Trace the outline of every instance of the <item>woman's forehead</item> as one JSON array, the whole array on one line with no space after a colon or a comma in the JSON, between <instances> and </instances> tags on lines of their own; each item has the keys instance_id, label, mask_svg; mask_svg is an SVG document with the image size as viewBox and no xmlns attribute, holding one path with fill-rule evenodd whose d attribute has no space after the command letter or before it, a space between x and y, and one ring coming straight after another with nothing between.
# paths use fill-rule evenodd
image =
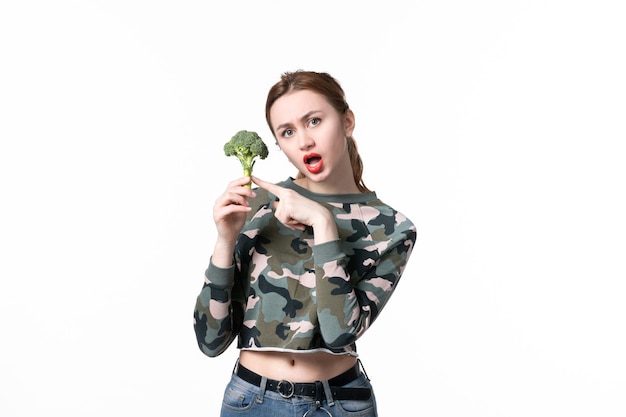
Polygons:
<instances>
[{"instance_id":1,"label":"woman's forehead","mask_svg":"<svg viewBox=\"0 0 626 417\"><path fill-rule=\"evenodd\" d=\"M297 90L287 93L276 100L270 110L270 114L273 124L279 124L287 121L281 119L288 119L299 118L312 111L326 111L331 106L327 99L322 95L316 92L309 90Z\"/></svg>"}]
</instances>

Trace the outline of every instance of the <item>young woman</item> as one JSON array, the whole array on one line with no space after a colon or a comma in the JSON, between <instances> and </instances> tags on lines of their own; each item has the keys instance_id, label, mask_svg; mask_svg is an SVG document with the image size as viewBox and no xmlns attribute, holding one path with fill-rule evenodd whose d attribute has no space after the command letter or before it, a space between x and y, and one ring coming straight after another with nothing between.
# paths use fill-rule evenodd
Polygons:
<instances>
[{"instance_id":1,"label":"young woman","mask_svg":"<svg viewBox=\"0 0 626 417\"><path fill-rule=\"evenodd\" d=\"M381 201L362 181L362 163L352 136L356 118L349 108L340 84L327 73L297 71L285 74L270 90L266 101L266 119L279 147L298 171L298 176L275 185L254 177L233 180L214 204L213 216L217 229L217 238L207 271L204 285L197 299L194 325L200 350L210 357L219 356L237 337L240 355L222 402L222 416L377 416L376 405L372 387L358 360L355 342L374 322L394 291L410 256L416 237L415 227L410 220ZM242 187L251 181L259 187Z\"/></svg>"}]
</instances>

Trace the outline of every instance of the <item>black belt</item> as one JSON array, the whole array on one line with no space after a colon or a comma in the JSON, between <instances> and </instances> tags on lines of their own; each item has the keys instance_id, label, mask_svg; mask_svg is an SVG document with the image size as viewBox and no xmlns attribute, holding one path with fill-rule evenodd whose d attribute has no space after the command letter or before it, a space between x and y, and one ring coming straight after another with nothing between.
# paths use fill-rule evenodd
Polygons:
<instances>
[{"instance_id":1,"label":"black belt","mask_svg":"<svg viewBox=\"0 0 626 417\"><path fill-rule=\"evenodd\" d=\"M329 380L328 381L332 395L334 400L368 400L371 396L371 388L347 388L341 387L355 380L361 375L357 364L345 372ZM318 381L311 383L296 383L286 380L279 381L267 378L266 390L277 392L284 398L290 398L294 396L299 396L310 397L319 400L325 397L325 394L322 382ZM245 381L254 385L260 386L262 378L261 376L239 364L238 363L236 375Z\"/></svg>"}]
</instances>

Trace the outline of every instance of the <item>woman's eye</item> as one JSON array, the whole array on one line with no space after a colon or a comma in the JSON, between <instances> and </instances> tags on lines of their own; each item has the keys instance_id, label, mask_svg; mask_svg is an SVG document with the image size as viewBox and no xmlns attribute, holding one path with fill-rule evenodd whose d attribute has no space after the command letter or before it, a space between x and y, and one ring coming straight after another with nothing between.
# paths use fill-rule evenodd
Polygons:
<instances>
[{"instance_id":1,"label":"woman's eye","mask_svg":"<svg viewBox=\"0 0 626 417\"><path fill-rule=\"evenodd\" d=\"M282 136L285 137L289 137L293 135L293 130L289 129L285 129L282 133Z\"/></svg>"},{"instance_id":2,"label":"woman's eye","mask_svg":"<svg viewBox=\"0 0 626 417\"><path fill-rule=\"evenodd\" d=\"M310 120L309 123L310 126L314 126L318 125L321 121L321 119L319 118L314 118Z\"/></svg>"}]
</instances>

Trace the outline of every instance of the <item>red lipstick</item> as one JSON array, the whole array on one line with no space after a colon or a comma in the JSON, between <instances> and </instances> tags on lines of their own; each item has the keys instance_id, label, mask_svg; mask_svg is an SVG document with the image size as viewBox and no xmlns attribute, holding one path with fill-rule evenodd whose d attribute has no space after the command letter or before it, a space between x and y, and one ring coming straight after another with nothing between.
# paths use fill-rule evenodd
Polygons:
<instances>
[{"instance_id":1,"label":"red lipstick","mask_svg":"<svg viewBox=\"0 0 626 417\"><path fill-rule=\"evenodd\" d=\"M322 170L323 165L323 161L321 155L315 153L311 153L303 156L303 161L308 171L313 174L318 173Z\"/></svg>"}]
</instances>

